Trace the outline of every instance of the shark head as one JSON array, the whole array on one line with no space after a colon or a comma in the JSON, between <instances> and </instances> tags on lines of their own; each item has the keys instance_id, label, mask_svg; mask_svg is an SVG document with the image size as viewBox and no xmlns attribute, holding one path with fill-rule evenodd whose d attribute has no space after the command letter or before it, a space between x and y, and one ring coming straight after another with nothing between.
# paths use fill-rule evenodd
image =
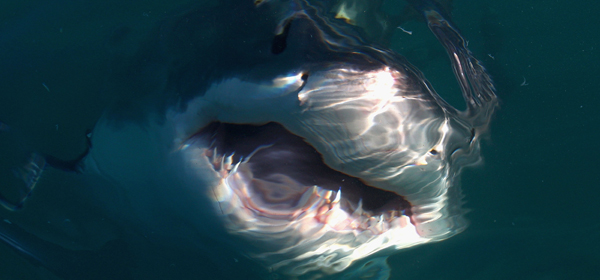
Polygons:
<instances>
[{"instance_id":1,"label":"shark head","mask_svg":"<svg viewBox=\"0 0 600 280\"><path fill-rule=\"evenodd\" d=\"M419 6L433 31L447 49L467 103L466 111L457 110L441 98L418 70L399 54L360 37L360 28L351 24L351 9L345 6L344 18L338 19L325 6L302 1L240 1L234 5L219 4L214 10L200 9L182 14L177 19L162 24L146 50L142 50L133 65L138 76L122 76L114 84L134 93L135 98L119 104L99 120L91 135L91 149L82 160L83 172L97 187L94 195L107 211L127 226L196 244L208 254L218 254L203 245L208 239L218 243L222 251L239 253L274 273L290 278L315 279L336 275L353 278L387 279L389 272L384 259L398 250L448 238L466 229L459 178L462 168L480 163L480 137L484 134L497 103L493 87L485 71L466 48L459 33L435 6Z\"/></svg>"}]
</instances>

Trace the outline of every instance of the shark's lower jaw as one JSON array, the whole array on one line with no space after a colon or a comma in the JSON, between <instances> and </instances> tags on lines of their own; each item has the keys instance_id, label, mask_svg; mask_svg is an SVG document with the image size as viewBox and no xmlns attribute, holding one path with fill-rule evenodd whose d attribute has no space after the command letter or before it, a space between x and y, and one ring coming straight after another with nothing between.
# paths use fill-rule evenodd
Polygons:
<instances>
[{"instance_id":1,"label":"shark's lower jaw","mask_svg":"<svg viewBox=\"0 0 600 280\"><path fill-rule=\"evenodd\" d=\"M170 115L173 121L187 120L203 111L201 128L185 137L180 147L190 165L204 176L209 168L218 182L208 188L204 193L214 201L214 212L229 233L240 240L240 248L246 254L285 275L330 274L345 270L354 262L387 249L400 249L447 238L461 231L465 226L460 208L460 194L452 184L460 169L452 164L457 159L472 160L478 157L473 131L436 99L420 90L410 76L386 66L361 70L355 67L337 67L307 74L299 72L285 78L291 82L269 88L272 96L260 96L259 100L249 99L246 93L265 89L263 84L244 83L236 79L222 82L190 105L184 113ZM220 95L219 88L227 90L228 99L214 99ZM191 131L190 126L180 125L177 131ZM210 116L210 108L217 108L218 115Z\"/></svg>"}]
</instances>

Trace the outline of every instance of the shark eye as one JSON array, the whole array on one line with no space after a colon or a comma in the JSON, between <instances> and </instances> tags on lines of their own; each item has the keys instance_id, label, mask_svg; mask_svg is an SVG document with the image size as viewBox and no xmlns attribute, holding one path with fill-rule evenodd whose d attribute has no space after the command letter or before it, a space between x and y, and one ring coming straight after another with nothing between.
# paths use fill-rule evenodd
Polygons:
<instances>
[{"instance_id":1,"label":"shark eye","mask_svg":"<svg viewBox=\"0 0 600 280\"><path fill-rule=\"evenodd\" d=\"M305 82L306 82L309 76L309 74L307 73L303 73L301 77L301 79Z\"/></svg>"}]
</instances>

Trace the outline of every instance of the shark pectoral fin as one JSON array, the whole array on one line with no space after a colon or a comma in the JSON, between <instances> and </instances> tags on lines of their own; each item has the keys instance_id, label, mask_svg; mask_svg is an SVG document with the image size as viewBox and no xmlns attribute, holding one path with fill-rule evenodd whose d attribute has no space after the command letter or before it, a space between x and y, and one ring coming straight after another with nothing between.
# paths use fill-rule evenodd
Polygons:
<instances>
[{"instance_id":1,"label":"shark pectoral fin","mask_svg":"<svg viewBox=\"0 0 600 280\"><path fill-rule=\"evenodd\" d=\"M453 71L462 91L465 100L467 104L467 117L472 123L473 127L477 127L486 126L498 103L495 92L495 88L490 77L482 65L480 61L476 59L468 48L467 43L456 26L451 20L448 14L433 0L409 0L410 4L416 9L423 14L428 23L430 29L446 50L451 60Z\"/></svg>"},{"instance_id":2,"label":"shark pectoral fin","mask_svg":"<svg viewBox=\"0 0 600 280\"><path fill-rule=\"evenodd\" d=\"M8 210L13 211L21 209L24 203L31 194L43 172L46 166L46 162L43 156L39 154L31 152L21 140L17 133L7 125L2 123L2 127L7 128L0 131L0 139L0 177L0 204Z\"/></svg>"},{"instance_id":3,"label":"shark pectoral fin","mask_svg":"<svg viewBox=\"0 0 600 280\"><path fill-rule=\"evenodd\" d=\"M25 202L31 195L47 166L69 172L81 172L83 168L82 164L84 157L88 154L91 144L87 135L87 146L84 152L76 158L72 160L62 160L52 156L34 152L30 150L18 134L7 129L2 129L0 135L0 169L0 205L10 211L16 211L22 209ZM3 123L0 123L0 126L9 127Z\"/></svg>"},{"instance_id":4,"label":"shark pectoral fin","mask_svg":"<svg viewBox=\"0 0 600 280\"><path fill-rule=\"evenodd\" d=\"M23 206L24 203L31 194L43 172L46 166L46 160L40 155L32 152L25 164L21 167L11 169L11 172L17 180L2 180L10 183L1 187L0 198L0 204L5 208L11 211L20 210Z\"/></svg>"},{"instance_id":5,"label":"shark pectoral fin","mask_svg":"<svg viewBox=\"0 0 600 280\"><path fill-rule=\"evenodd\" d=\"M385 280L389 279L391 270L387 263L387 256L383 257L378 257L371 259L367 259L360 263L355 264L345 271L345 273L339 277L334 279L341 280L356 280L360 279L381 280Z\"/></svg>"}]
</instances>

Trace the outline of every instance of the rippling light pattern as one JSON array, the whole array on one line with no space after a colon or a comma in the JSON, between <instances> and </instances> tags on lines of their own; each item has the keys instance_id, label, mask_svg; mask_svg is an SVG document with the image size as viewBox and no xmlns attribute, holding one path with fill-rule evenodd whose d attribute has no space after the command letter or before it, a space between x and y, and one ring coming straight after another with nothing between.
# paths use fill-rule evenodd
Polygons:
<instances>
[{"instance_id":1,"label":"rippling light pattern","mask_svg":"<svg viewBox=\"0 0 600 280\"><path fill-rule=\"evenodd\" d=\"M405 197L414 205L413 218L422 235L432 238L443 238L457 230L452 223L448 224L445 218L448 201L447 192L450 186L449 181L453 176L450 163L453 152L460 148L469 149L470 129L462 124L451 114L438 105L436 100L415 89L405 82L405 78L401 73L385 68L364 74L346 69L331 70L307 85L299 95L303 108L301 124L292 130L301 135L306 135L308 141L319 150L332 151L324 154L324 160L331 167L362 179L370 185L394 192ZM433 226L436 222L441 222L439 226Z\"/></svg>"}]
</instances>

